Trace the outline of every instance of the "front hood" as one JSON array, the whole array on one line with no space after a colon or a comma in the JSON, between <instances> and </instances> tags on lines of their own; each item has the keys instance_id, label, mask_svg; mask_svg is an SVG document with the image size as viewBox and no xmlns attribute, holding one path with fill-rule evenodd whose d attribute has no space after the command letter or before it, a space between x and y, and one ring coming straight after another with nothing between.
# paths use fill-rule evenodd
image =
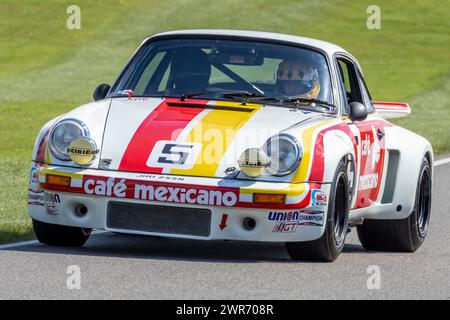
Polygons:
<instances>
[{"instance_id":1,"label":"front hood","mask_svg":"<svg viewBox=\"0 0 450 320\"><path fill-rule=\"evenodd\" d=\"M320 114L311 112L293 111L288 108L249 104L244 106L239 103L231 102L190 99L182 102L178 99L142 98L121 98L112 100L106 123L100 161L100 169L146 173L183 175L209 177L225 177L227 169L238 168L237 161L242 152L249 147L261 147L269 137L303 122L315 116L322 118Z\"/></svg>"}]
</instances>

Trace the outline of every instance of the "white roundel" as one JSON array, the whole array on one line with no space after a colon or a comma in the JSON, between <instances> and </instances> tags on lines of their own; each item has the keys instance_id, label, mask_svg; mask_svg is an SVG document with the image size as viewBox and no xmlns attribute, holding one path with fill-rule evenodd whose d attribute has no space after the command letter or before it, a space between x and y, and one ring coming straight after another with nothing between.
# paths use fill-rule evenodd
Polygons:
<instances>
[{"instance_id":1,"label":"white roundel","mask_svg":"<svg viewBox=\"0 0 450 320\"><path fill-rule=\"evenodd\" d=\"M372 126L373 138L374 140L371 152L371 160L372 170L376 169L375 168L375 165L379 162L381 153L381 149L380 144L377 137L377 133L375 128L376 127Z\"/></svg>"}]
</instances>

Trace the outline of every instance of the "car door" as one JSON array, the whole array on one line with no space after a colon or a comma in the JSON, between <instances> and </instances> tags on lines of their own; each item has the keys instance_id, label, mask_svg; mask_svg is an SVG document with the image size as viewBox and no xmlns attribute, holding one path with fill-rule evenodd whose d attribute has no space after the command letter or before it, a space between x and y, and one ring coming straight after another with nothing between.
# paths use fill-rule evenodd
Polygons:
<instances>
[{"instance_id":1,"label":"car door","mask_svg":"<svg viewBox=\"0 0 450 320\"><path fill-rule=\"evenodd\" d=\"M340 55L337 59L338 68L340 73L341 89L346 98L344 102L348 105L353 102L358 102L365 105L369 114L366 120L362 121L354 121L349 125L356 138L358 145L358 159L356 169L357 174L356 185L356 196L352 203L352 208L355 209L368 207L377 200L380 190L384 165L385 152L384 129L385 121L373 118L374 109L372 105L370 95L361 74L355 64L351 59Z\"/></svg>"}]
</instances>

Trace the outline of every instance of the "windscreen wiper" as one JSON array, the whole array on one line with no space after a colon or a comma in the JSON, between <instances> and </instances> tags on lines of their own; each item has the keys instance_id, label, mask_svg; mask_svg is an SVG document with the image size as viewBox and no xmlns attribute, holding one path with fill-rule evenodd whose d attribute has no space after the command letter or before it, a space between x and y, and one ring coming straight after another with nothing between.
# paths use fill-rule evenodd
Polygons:
<instances>
[{"instance_id":1,"label":"windscreen wiper","mask_svg":"<svg viewBox=\"0 0 450 320\"><path fill-rule=\"evenodd\" d=\"M299 106L303 104L317 104L326 108L331 111L334 111L336 108L336 106L326 101L310 98L306 98L294 96L295 97L292 97L282 98L278 100L282 103L286 103L293 102L295 106Z\"/></svg>"},{"instance_id":2,"label":"windscreen wiper","mask_svg":"<svg viewBox=\"0 0 450 320\"><path fill-rule=\"evenodd\" d=\"M224 98L236 100L240 100L242 105L244 105L254 100L264 99L269 98L259 93L255 93L247 91L230 91L228 92L224 92L220 94L224 97Z\"/></svg>"},{"instance_id":3,"label":"windscreen wiper","mask_svg":"<svg viewBox=\"0 0 450 320\"><path fill-rule=\"evenodd\" d=\"M185 93L181 94L180 99L180 101L184 102L186 99L191 98L205 94L205 92L193 92L189 93Z\"/></svg>"}]
</instances>

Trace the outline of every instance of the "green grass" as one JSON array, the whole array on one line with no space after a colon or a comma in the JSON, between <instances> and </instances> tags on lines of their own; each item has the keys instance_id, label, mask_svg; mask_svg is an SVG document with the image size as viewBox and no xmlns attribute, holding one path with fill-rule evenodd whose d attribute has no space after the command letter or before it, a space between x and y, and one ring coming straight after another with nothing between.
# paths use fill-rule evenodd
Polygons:
<instances>
[{"instance_id":1,"label":"green grass","mask_svg":"<svg viewBox=\"0 0 450 320\"><path fill-rule=\"evenodd\" d=\"M0 128L4 138L0 142L0 178L3 183L0 192L0 242L32 238L30 223L26 210L26 196L29 162L35 137L42 125L55 116L91 100L92 91L98 83L113 81L137 46L146 36L162 31L186 28L225 28L270 31L308 36L333 42L342 46L355 55L361 63L372 95L376 100L405 101L411 104L413 115L395 122L423 135L432 141L435 151L442 154L450 151L450 61L448 57L450 50L450 1L377 1L382 13L382 30L370 30L366 29L367 7L372 1L341 1L257 0L253 1L225 0L218 2L206 0L138 1L113 0L103 1L75 1L81 7L82 30L68 30L65 26L67 17L66 8L74 1L2 0L0 4Z\"/></svg>"}]
</instances>

